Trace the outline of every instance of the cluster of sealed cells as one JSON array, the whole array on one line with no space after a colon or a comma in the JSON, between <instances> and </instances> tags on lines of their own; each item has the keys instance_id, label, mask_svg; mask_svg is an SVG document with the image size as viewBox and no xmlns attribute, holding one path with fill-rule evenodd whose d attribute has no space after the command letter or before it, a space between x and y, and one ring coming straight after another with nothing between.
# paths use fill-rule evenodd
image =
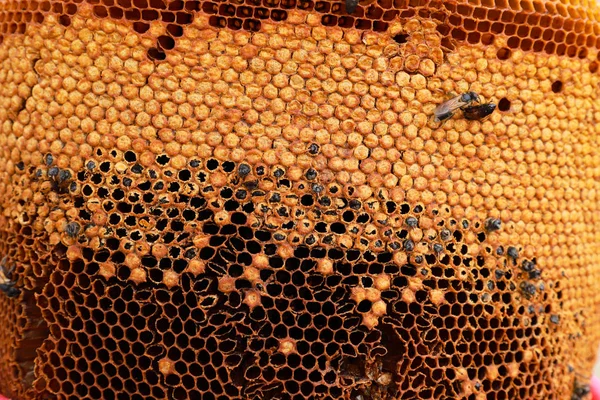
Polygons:
<instances>
[{"instance_id":1,"label":"cluster of sealed cells","mask_svg":"<svg viewBox=\"0 0 600 400\"><path fill-rule=\"evenodd\" d=\"M260 31L262 21L278 22L287 20L289 11L294 9L319 13L323 26L335 26L382 32L387 30L390 22L396 19L407 20L416 17L435 20L438 24L438 31L444 36L446 48L453 48L453 41L489 44L493 42L495 35L506 35L510 48L583 58L587 57L589 47L600 49L600 26L597 21L590 20L584 5L573 5L563 1L474 0L466 1L416 0L379 0L359 5L353 14L347 12L343 1L288 0L231 0L227 1L187 0L168 1L162 0L63 0L44 1L5 1L0 8L0 39L6 34L23 33L28 23L41 23L46 13L60 14L59 22L67 27L82 2L92 5L95 17L132 21L134 30L139 33L146 33L155 20L166 24L166 33L158 37L156 47L149 50L149 58L160 60L166 57L165 52L174 48L178 37L184 36L184 27L193 22L196 12L211 15L210 24L217 28L226 28L235 30Z\"/></svg>"},{"instance_id":2,"label":"cluster of sealed cells","mask_svg":"<svg viewBox=\"0 0 600 400\"><path fill-rule=\"evenodd\" d=\"M417 242L410 239L410 230L418 227L425 211L420 205L388 204L388 212L404 216L405 228L390 233L386 245L344 250L325 237L340 236L353 219L367 225L372 217L360 200L347 200L334 187L318 187L306 180L293 191L303 198L294 213L314 212L338 216L342 222L325 224L290 248L292 221L282 221L283 228L252 223L253 217L279 208L290 183L281 169L270 171L211 159L204 163L193 159L183 171L147 169L137 164L134 153L124 154L130 168L116 170L110 156L88 162L84 171L51 187L56 193L72 193L79 213L76 224L82 228L68 231L82 247L79 257L62 258L39 297L42 316L49 323L51 340L46 340L38 353L40 360L35 387L38 393L81 398L103 399L114 398L293 399L478 398L492 392L497 399L529 398L551 393L554 373L552 349L561 346L551 332L562 322L554 312L561 295L557 285L543 280L534 260L521 258L518 247L494 248L486 244L487 234L502 227L496 219L483 224L445 217L447 210L432 210L436 220L435 232ZM103 248L93 249L83 233L93 217L86 204L99 199L108 217ZM148 251L135 266L126 260L130 249L145 244L163 244L162 251ZM216 193L207 180L212 172L228 172L229 182ZM474 231L485 255L471 256L464 236ZM36 179L57 180L52 168L36 170ZM256 187L269 178L278 188L267 194ZM217 217L225 211L231 216L229 220ZM257 197L268 200L257 207Z\"/></svg>"}]
</instances>

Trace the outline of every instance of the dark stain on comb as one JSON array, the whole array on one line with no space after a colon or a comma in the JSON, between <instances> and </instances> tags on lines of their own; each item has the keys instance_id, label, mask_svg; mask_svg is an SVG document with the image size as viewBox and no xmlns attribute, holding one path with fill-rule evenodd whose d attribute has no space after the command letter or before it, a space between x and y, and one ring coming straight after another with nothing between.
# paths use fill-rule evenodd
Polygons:
<instances>
[{"instance_id":1,"label":"dark stain on comb","mask_svg":"<svg viewBox=\"0 0 600 400\"><path fill-rule=\"evenodd\" d=\"M359 3L359 0L345 0L346 12L349 14L354 14Z\"/></svg>"}]
</instances>

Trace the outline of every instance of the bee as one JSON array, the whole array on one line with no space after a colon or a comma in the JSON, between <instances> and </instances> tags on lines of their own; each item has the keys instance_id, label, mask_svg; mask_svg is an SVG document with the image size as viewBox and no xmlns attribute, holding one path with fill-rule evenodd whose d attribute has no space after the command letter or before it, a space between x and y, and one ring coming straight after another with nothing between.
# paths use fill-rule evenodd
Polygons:
<instances>
[{"instance_id":1,"label":"bee","mask_svg":"<svg viewBox=\"0 0 600 400\"><path fill-rule=\"evenodd\" d=\"M533 262L526 260L524 260L521 267L525 272L531 272L535 270L535 265Z\"/></svg>"},{"instance_id":2,"label":"bee","mask_svg":"<svg viewBox=\"0 0 600 400\"><path fill-rule=\"evenodd\" d=\"M577 381L574 383L573 394L571 398L573 400L581 400L587 396L590 392L590 386L587 384L583 384Z\"/></svg>"},{"instance_id":3,"label":"bee","mask_svg":"<svg viewBox=\"0 0 600 400\"><path fill-rule=\"evenodd\" d=\"M434 113L434 122L438 123L443 122L449 119L454 115L457 110L462 109L469 106L474 102L481 103L479 96L474 92L467 92L460 95L454 97L446 101L435 108Z\"/></svg>"},{"instance_id":4,"label":"bee","mask_svg":"<svg viewBox=\"0 0 600 400\"><path fill-rule=\"evenodd\" d=\"M405 222L408 226L412 228L416 228L418 225L418 220L414 217L409 217L407 218L406 218Z\"/></svg>"},{"instance_id":5,"label":"bee","mask_svg":"<svg viewBox=\"0 0 600 400\"><path fill-rule=\"evenodd\" d=\"M20 289L14 287L16 281L12 280L12 273L14 270L14 264L10 269L6 270L6 265L7 257L5 256L0 262L0 290L5 293L7 297L12 298L16 297L21 293Z\"/></svg>"},{"instance_id":6,"label":"bee","mask_svg":"<svg viewBox=\"0 0 600 400\"><path fill-rule=\"evenodd\" d=\"M537 290L536 286L528 282L523 282L520 284L520 288L522 292L527 299L529 299L535 295Z\"/></svg>"},{"instance_id":7,"label":"bee","mask_svg":"<svg viewBox=\"0 0 600 400\"><path fill-rule=\"evenodd\" d=\"M66 225L65 231L69 237L74 238L79 234L81 228L79 224L75 222L71 222Z\"/></svg>"},{"instance_id":8,"label":"bee","mask_svg":"<svg viewBox=\"0 0 600 400\"><path fill-rule=\"evenodd\" d=\"M489 218L489 219L485 221L485 223L484 227L487 232L493 232L499 230L501 227L501 221L502 220L498 219Z\"/></svg>"},{"instance_id":9,"label":"bee","mask_svg":"<svg viewBox=\"0 0 600 400\"><path fill-rule=\"evenodd\" d=\"M359 0L345 0L345 4L347 13L350 14L354 14L355 11L359 2Z\"/></svg>"},{"instance_id":10,"label":"bee","mask_svg":"<svg viewBox=\"0 0 600 400\"><path fill-rule=\"evenodd\" d=\"M48 176L52 179L52 189L59 193L65 193L69 187L72 176L70 171L66 170L61 170L56 167L51 167L48 172Z\"/></svg>"},{"instance_id":11,"label":"bee","mask_svg":"<svg viewBox=\"0 0 600 400\"><path fill-rule=\"evenodd\" d=\"M474 106L470 106L462 108L463 116L464 114L465 119L470 120L480 120L485 118L493 113L496 108L496 104L492 103L487 103Z\"/></svg>"},{"instance_id":12,"label":"bee","mask_svg":"<svg viewBox=\"0 0 600 400\"><path fill-rule=\"evenodd\" d=\"M516 265L516 259L518 258L519 254L519 252L517 248L513 246L509 246L507 250L507 254L513 261Z\"/></svg>"}]
</instances>

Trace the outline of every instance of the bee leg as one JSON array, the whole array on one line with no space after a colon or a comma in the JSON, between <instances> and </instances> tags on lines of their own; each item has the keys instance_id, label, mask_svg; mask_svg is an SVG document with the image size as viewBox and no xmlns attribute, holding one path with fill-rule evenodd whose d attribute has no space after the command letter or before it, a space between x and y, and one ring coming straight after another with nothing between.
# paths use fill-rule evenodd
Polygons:
<instances>
[{"instance_id":1,"label":"bee leg","mask_svg":"<svg viewBox=\"0 0 600 400\"><path fill-rule=\"evenodd\" d=\"M452 118L453 118L456 113L457 112L452 112L447 114L446 113L445 117L440 120L440 123L438 127L436 128L438 129L442 127L443 127L444 124Z\"/></svg>"},{"instance_id":2,"label":"bee leg","mask_svg":"<svg viewBox=\"0 0 600 400\"><path fill-rule=\"evenodd\" d=\"M432 116L431 119L435 125L436 124L438 125L434 127L436 128L434 129L438 129L440 128L445 124L446 120L440 120L434 116Z\"/></svg>"},{"instance_id":3,"label":"bee leg","mask_svg":"<svg viewBox=\"0 0 600 400\"><path fill-rule=\"evenodd\" d=\"M435 124L437 124L441 122L436 116L435 114L434 114L429 117L429 121L430 121Z\"/></svg>"}]
</instances>

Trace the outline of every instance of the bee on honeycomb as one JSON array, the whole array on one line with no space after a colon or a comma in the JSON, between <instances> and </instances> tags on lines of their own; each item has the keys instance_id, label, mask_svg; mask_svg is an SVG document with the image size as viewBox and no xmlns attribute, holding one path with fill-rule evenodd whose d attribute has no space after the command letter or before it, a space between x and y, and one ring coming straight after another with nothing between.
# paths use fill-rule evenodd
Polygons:
<instances>
[{"instance_id":1,"label":"bee on honeycomb","mask_svg":"<svg viewBox=\"0 0 600 400\"><path fill-rule=\"evenodd\" d=\"M282 1L8 0L0 2L0 252L18 260L18 288L12 270L3 262L0 332L0 392L14 399L419 399L567 399L590 397L586 383L600 338L596 281L600 278L598 191L600 157L597 153L600 16L597 3L568 0L494 1Z\"/></svg>"},{"instance_id":2,"label":"bee on honeycomb","mask_svg":"<svg viewBox=\"0 0 600 400\"><path fill-rule=\"evenodd\" d=\"M469 108L472 107L480 107L478 106L471 106L472 102L481 103L479 95L474 92L468 92L455 96L436 107L434 111L434 122L442 122L451 118L458 109L467 110L465 117L475 115L480 108Z\"/></svg>"},{"instance_id":3,"label":"bee on honeycomb","mask_svg":"<svg viewBox=\"0 0 600 400\"><path fill-rule=\"evenodd\" d=\"M14 265L8 269L7 264L8 257L6 256L0 260L0 290L9 298L13 298L18 296L21 292L21 290L15 287L16 282L13 278L12 274L14 270Z\"/></svg>"}]
</instances>

